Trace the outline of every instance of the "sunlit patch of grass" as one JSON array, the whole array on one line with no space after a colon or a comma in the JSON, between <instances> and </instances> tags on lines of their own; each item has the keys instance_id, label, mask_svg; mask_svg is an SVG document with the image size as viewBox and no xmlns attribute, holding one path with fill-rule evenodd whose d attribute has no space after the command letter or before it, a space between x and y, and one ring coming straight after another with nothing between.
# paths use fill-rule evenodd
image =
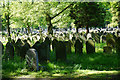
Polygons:
<instances>
[{"instance_id":1,"label":"sunlit patch of grass","mask_svg":"<svg viewBox=\"0 0 120 80\"><path fill-rule=\"evenodd\" d=\"M50 57L50 61L43 63L39 63L39 66L43 66L40 70L36 72L34 71L29 71L26 67L25 61L20 59L20 57L16 56L15 56L14 60L5 61L5 60L2 61L3 67L3 77L7 77L24 78L56 78L61 78L59 77L66 78L79 78L81 77L86 78L86 76L89 77L105 77L103 76L108 75L117 74L119 72L118 59L119 59L117 54L105 54L99 50L95 53L91 54L86 54L85 44L84 43L83 53L82 55L76 54L75 55L74 47L72 47L72 52L71 54L67 54L67 60L63 62L64 61L56 61L55 53L52 50ZM96 46L100 46L96 48L102 48L105 44L106 43L101 44L97 43Z\"/></svg>"}]
</instances>

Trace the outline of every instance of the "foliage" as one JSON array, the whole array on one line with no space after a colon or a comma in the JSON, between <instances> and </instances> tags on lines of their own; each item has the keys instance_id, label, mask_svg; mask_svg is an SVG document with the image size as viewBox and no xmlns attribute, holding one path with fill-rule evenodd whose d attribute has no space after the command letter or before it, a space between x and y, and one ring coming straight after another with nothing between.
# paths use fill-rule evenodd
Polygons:
<instances>
[{"instance_id":1,"label":"foliage","mask_svg":"<svg viewBox=\"0 0 120 80\"><path fill-rule=\"evenodd\" d=\"M72 7L71 8L70 14L71 18L75 20L76 27L82 27L80 26L85 27L83 26L95 27L104 26L104 21L105 13L106 13L104 8L102 7L104 7L101 3L91 2L78 2L73 4L75 5Z\"/></svg>"}]
</instances>

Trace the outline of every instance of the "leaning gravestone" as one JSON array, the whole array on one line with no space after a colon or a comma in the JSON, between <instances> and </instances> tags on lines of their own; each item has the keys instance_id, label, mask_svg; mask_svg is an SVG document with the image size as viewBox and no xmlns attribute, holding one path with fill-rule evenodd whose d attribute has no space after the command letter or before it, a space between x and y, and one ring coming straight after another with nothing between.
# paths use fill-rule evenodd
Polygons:
<instances>
[{"instance_id":1,"label":"leaning gravestone","mask_svg":"<svg viewBox=\"0 0 120 80\"><path fill-rule=\"evenodd\" d=\"M60 41L57 43L56 50L56 60L62 60L62 61L66 60L66 48L64 44L64 42Z\"/></svg>"},{"instance_id":2,"label":"leaning gravestone","mask_svg":"<svg viewBox=\"0 0 120 80\"><path fill-rule=\"evenodd\" d=\"M30 47L29 42L28 44L26 39L25 42L24 40L25 45L21 46L20 55L22 59L25 59L26 52L28 51Z\"/></svg>"},{"instance_id":3,"label":"leaning gravestone","mask_svg":"<svg viewBox=\"0 0 120 80\"><path fill-rule=\"evenodd\" d=\"M28 66L30 67L28 68L33 68L31 69L39 71L37 70L39 70L38 61L38 54L36 50L32 48L33 49L29 49L27 52L25 58L26 56L26 61Z\"/></svg>"},{"instance_id":4,"label":"leaning gravestone","mask_svg":"<svg viewBox=\"0 0 120 80\"><path fill-rule=\"evenodd\" d=\"M95 51L95 44L93 40L91 39L90 39L86 41L86 50L87 54L92 53L96 52Z\"/></svg>"},{"instance_id":5,"label":"leaning gravestone","mask_svg":"<svg viewBox=\"0 0 120 80\"><path fill-rule=\"evenodd\" d=\"M81 41L78 39L77 39L74 46L75 46L75 53L78 54L82 54L82 50L83 46L82 41Z\"/></svg>"},{"instance_id":6,"label":"leaning gravestone","mask_svg":"<svg viewBox=\"0 0 120 80\"><path fill-rule=\"evenodd\" d=\"M14 48L12 44L13 43L8 42L6 45L5 56L7 56L9 58L13 58L14 56Z\"/></svg>"},{"instance_id":7,"label":"leaning gravestone","mask_svg":"<svg viewBox=\"0 0 120 80\"><path fill-rule=\"evenodd\" d=\"M0 50L3 55L4 53L4 47L1 41L0 42Z\"/></svg>"}]
</instances>

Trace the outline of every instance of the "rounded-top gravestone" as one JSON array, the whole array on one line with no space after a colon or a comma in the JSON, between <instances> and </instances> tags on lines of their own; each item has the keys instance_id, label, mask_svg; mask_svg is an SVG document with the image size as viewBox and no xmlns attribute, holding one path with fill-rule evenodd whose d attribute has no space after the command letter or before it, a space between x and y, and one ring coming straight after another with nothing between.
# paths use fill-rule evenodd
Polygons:
<instances>
[{"instance_id":1,"label":"rounded-top gravestone","mask_svg":"<svg viewBox=\"0 0 120 80\"><path fill-rule=\"evenodd\" d=\"M27 64L29 67L30 68L34 70L38 70L37 71L39 70L38 61L38 54L36 50L32 48L28 50L25 57L26 57L26 60Z\"/></svg>"},{"instance_id":2,"label":"rounded-top gravestone","mask_svg":"<svg viewBox=\"0 0 120 80\"><path fill-rule=\"evenodd\" d=\"M8 42L6 45L5 56L7 56L9 58L13 58L14 56L14 48L12 44L13 43Z\"/></svg>"},{"instance_id":3,"label":"rounded-top gravestone","mask_svg":"<svg viewBox=\"0 0 120 80\"><path fill-rule=\"evenodd\" d=\"M87 54L91 53L95 53L95 44L93 40L91 39L90 39L86 41L86 50Z\"/></svg>"},{"instance_id":4,"label":"rounded-top gravestone","mask_svg":"<svg viewBox=\"0 0 120 80\"><path fill-rule=\"evenodd\" d=\"M82 40L81 42L79 39L77 39L74 46L75 46L75 53L78 54L82 54L82 50L83 46Z\"/></svg>"},{"instance_id":5,"label":"rounded-top gravestone","mask_svg":"<svg viewBox=\"0 0 120 80\"><path fill-rule=\"evenodd\" d=\"M66 54L66 47L64 43L65 42L60 41L57 43L56 50L56 60L60 60L65 61L67 57Z\"/></svg>"}]
</instances>

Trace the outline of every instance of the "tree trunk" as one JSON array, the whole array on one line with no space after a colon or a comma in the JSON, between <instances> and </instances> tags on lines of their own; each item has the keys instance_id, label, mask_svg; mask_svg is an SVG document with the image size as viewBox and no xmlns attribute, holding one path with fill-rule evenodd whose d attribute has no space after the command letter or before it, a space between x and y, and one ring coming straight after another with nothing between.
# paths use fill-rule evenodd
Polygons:
<instances>
[{"instance_id":1,"label":"tree trunk","mask_svg":"<svg viewBox=\"0 0 120 80\"><path fill-rule=\"evenodd\" d=\"M31 26L27 25L28 35L30 34L30 27Z\"/></svg>"},{"instance_id":2,"label":"tree trunk","mask_svg":"<svg viewBox=\"0 0 120 80\"><path fill-rule=\"evenodd\" d=\"M86 27L86 31L87 29L86 34L88 34L89 33L89 29L87 25Z\"/></svg>"},{"instance_id":3,"label":"tree trunk","mask_svg":"<svg viewBox=\"0 0 120 80\"><path fill-rule=\"evenodd\" d=\"M7 22L6 21L7 26L8 38L9 43L11 40L10 29L10 25L9 27L10 23L10 19L9 21L10 17L9 19L9 13L7 14L5 14Z\"/></svg>"},{"instance_id":4,"label":"tree trunk","mask_svg":"<svg viewBox=\"0 0 120 80\"><path fill-rule=\"evenodd\" d=\"M78 31L79 27L76 27L76 33L78 33Z\"/></svg>"},{"instance_id":5,"label":"tree trunk","mask_svg":"<svg viewBox=\"0 0 120 80\"><path fill-rule=\"evenodd\" d=\"M51 22L51 18L49 14L45 14L48 16L46 17L48 28L48 34L53 34L53 30L52 29L53 27Z\"/></svg>"}]
</instances>

